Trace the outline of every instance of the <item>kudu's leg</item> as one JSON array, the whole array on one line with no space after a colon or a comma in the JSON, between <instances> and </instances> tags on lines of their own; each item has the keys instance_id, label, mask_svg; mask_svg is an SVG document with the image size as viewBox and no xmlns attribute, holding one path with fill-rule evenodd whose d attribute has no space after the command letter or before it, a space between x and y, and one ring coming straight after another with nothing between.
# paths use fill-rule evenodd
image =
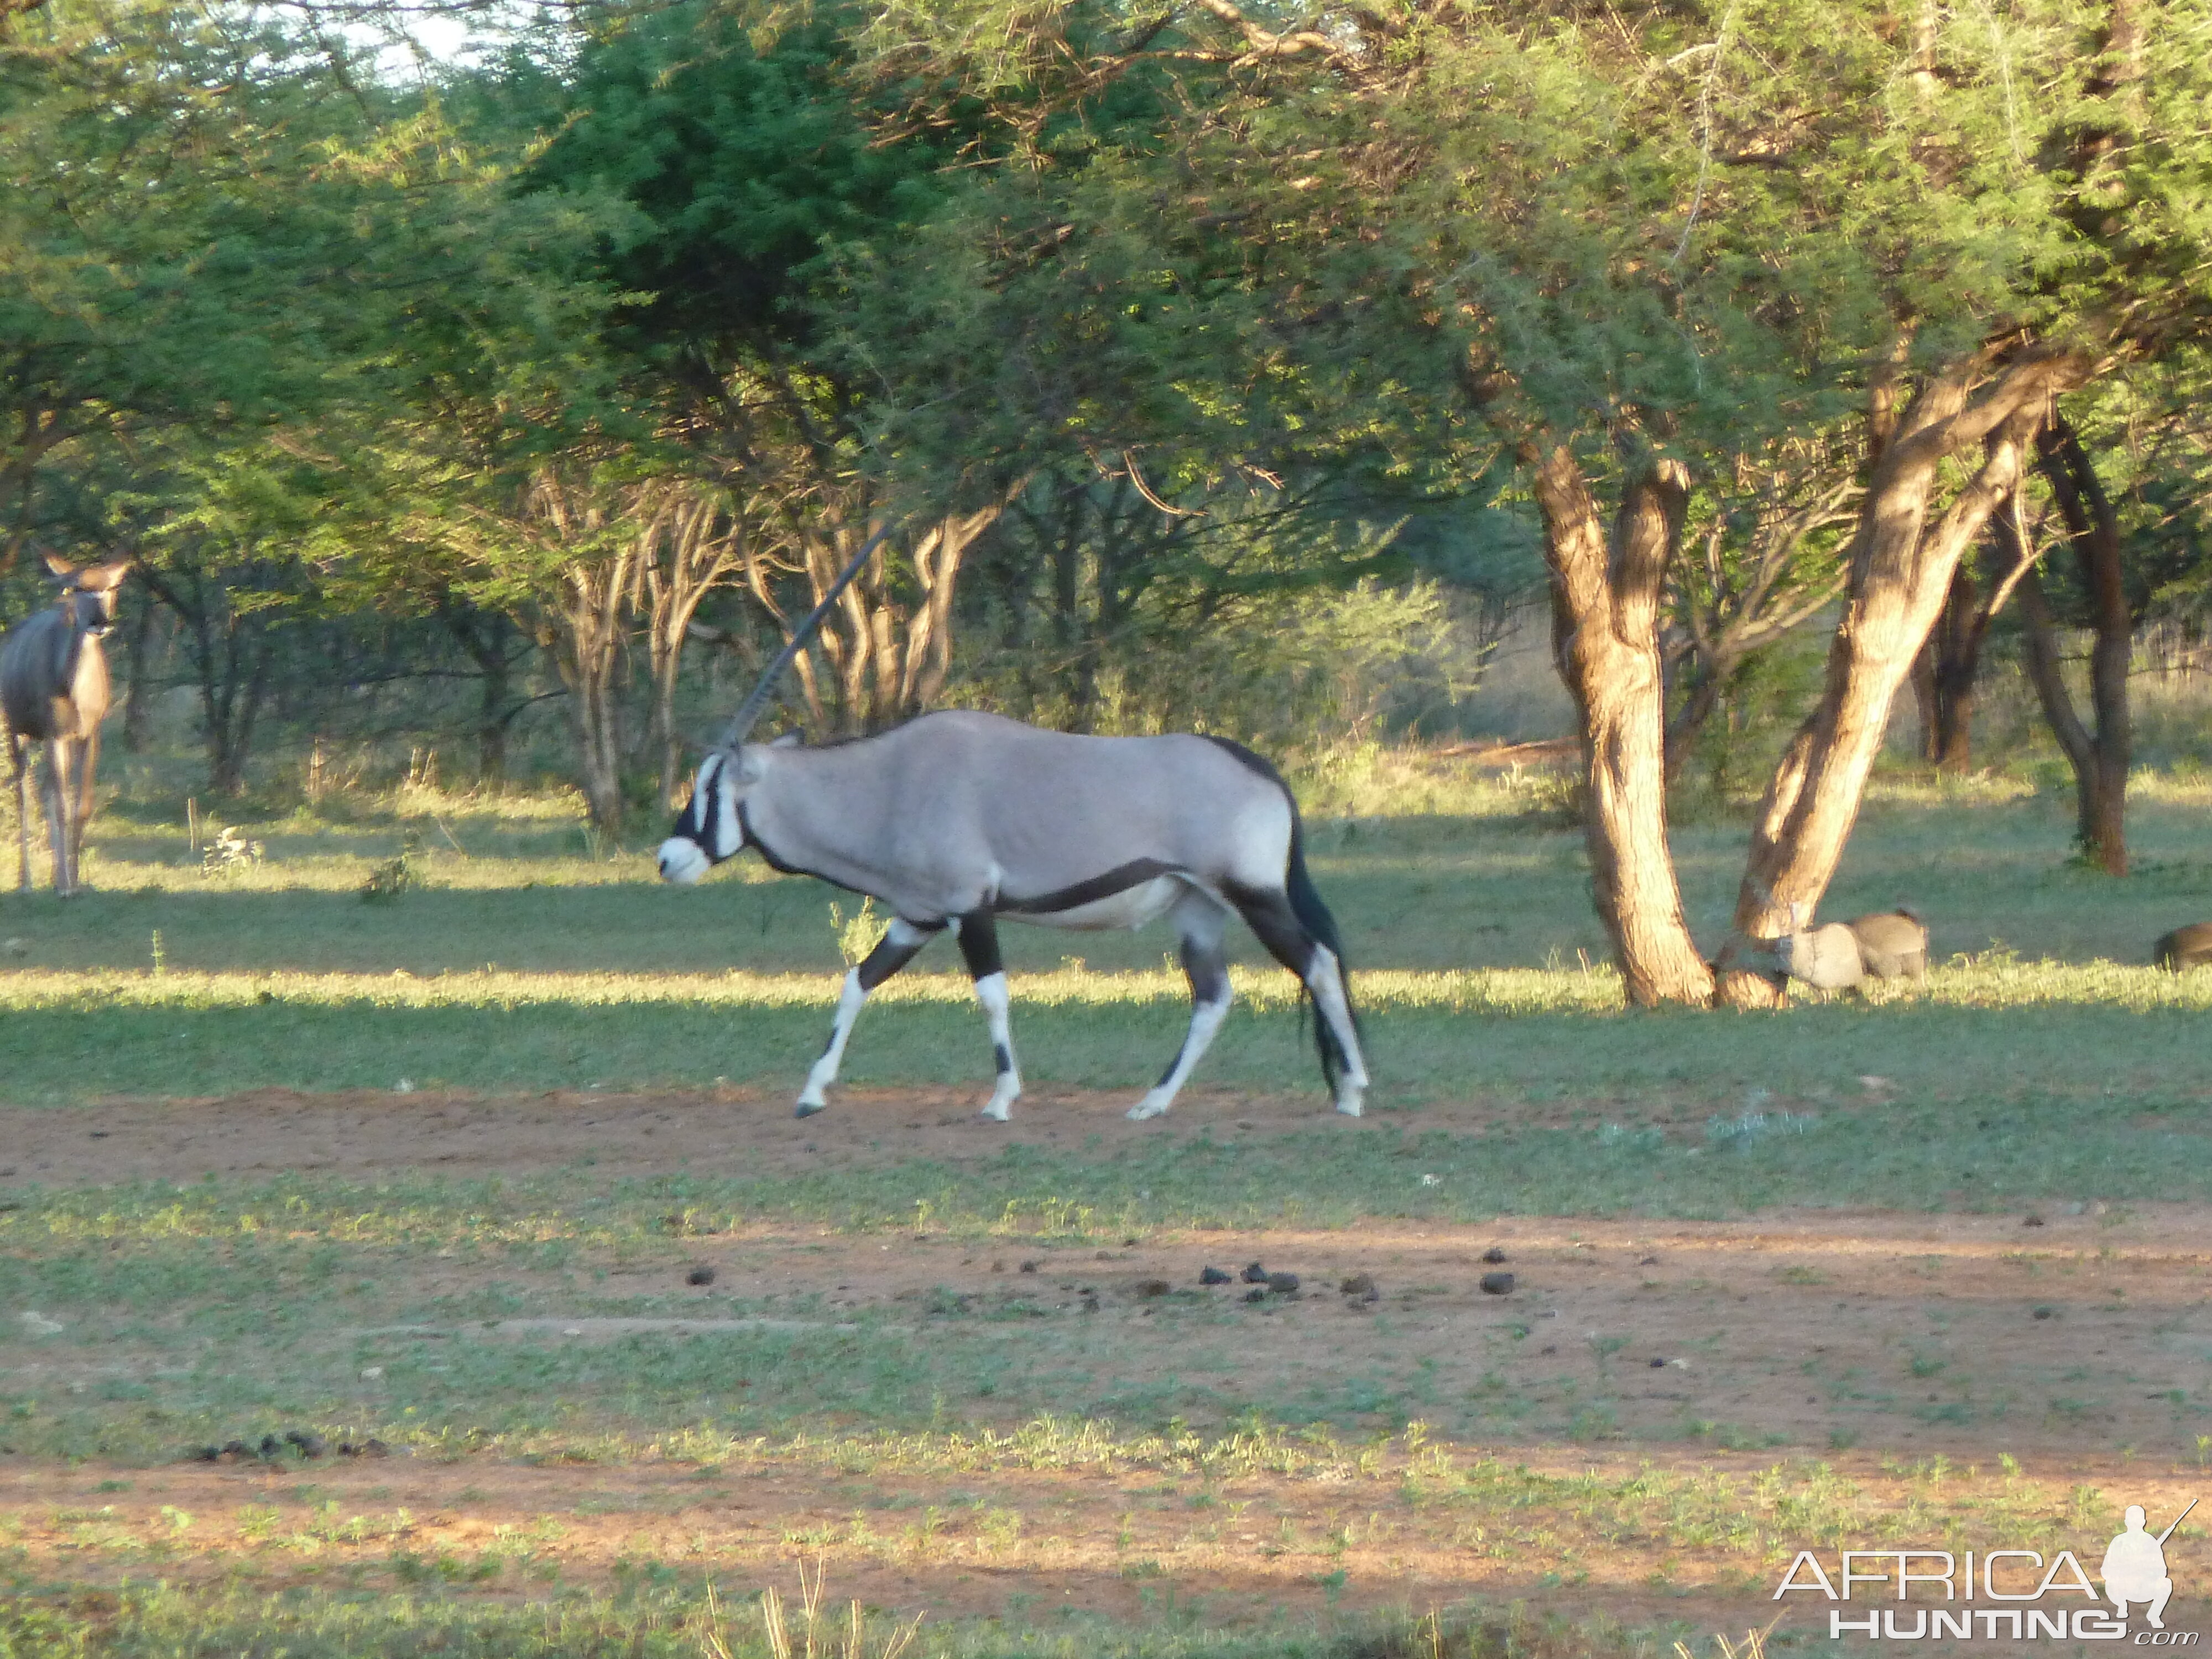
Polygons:
<instances>
[{"instance_id":1,"label":"kudu's leg","mask_svg":"<svg viewBox=\"0 0 2212 1659\"><path fill-rule=\"evenodd\" d=\"M97 727L79 742L76 769L77 776L71 826L70 873L73 891L80 881L82 849L93 809L97 762L101 741Z\"/></svg>"},{"instance_id":2,"label":"kudu's leg","mask_svg":"<svg viewBox=\"0 0 2212 1659\"><path fill-rule=\"evenodd\" d=\"M1133 1120L1145 1120L1164 1115L1212 1042L1231 1006L1232 999L1226 960L1221 944L1229 913L1209 896L1194 890L1179 901L1170 915L1181 934L1180 957L1190 986L1193 1001L1191 1024L1182 1047L1156 1085L1126 1115Z\"/></svg>"},{"instance_id":3,"label":"kudu's leg","mask_svg":"<svg viewBox=\"0 0 2212 1659\"><path fill-rule=\"evenodd\" d=\"M1317 939L1298 918L1285 893L1237 891L1233 896L1243 916L1268 951L1304 981L1314 1001L1324 1067L1334 1089L1335 1110L1346 1115L1360 1116L1369 1081L1340 964L1334 951Z\"/></svg>"},{"instance_id":4,"label":"kudu's leg","mask_svg":"<svg viewBox=\"0 0 2212 1659\"><path fill-rule=\"evenodd\" d=\"M41 793L47 828L53 884L58 896L67 897L70 892L68 855L68 826L65 804L69 740L55 737L46 743Z\"/></svg>"},{"instance_id":5,"label":"kudu's leg","mask_svg":"<svg viewBox=\"0 0 2212 1659\"><path fill-rule=\"evenodd\" d=\"M11 732L9 735L9 755L14 775L19 833L19 892L27 895L33 890L29 839L30 817L29 805L29 743Z\"/></svg>"},{"instance_id":6,"label":"kudu's leg","mask_svg":"<svg viewBox=\"0 0 2212 1659\"><path fill-rule=\"evenodd\" d=\"M1022 1091L1010 1032L1010 999L992 914L981 908L959 918L958 935L963 959L973 980L975 993L987 1016L996 1069L995 1090L983 1109L983 1115L999 1122L1009 1119L1011 1105Z\"/></svg>"},{"instance_id":7,"label":"kudu's leg","mask_svg":"<svg viewBox=\"0 0 2212 1659\"><path fill-rule=\"evenodd\" d=\"M883 938L862 963L848 970L833 1020L833 1028L826 1048L811 1069L796 1105L795 1116L804 1119L826 1108L824 1089L837 1078L847 1042L868 994L906 964L943 927L944 923L916 924L894 918Z\"/></svg>"}]
</instances>

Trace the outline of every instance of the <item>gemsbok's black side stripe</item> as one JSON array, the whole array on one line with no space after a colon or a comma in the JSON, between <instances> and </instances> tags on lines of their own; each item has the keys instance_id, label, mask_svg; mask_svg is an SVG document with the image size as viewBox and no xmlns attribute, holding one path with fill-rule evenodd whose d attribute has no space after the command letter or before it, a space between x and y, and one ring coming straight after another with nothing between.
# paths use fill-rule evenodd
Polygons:
<instances>
[{"instance_id":1,"label":"gemsbok's black side stripe","mask_svg":"<svg viewBox=\"0 0 2212 1659\"><path fill-rule=\"evenodd\" d=\"M993 908L1004 915L1050 915L1070 910L1109 897L1161 877L1188 874L1181 866L1142 857L1115 867L1102 874L1031 898L1012 899L1001 896Z\"/></svg>"}]
</instances>

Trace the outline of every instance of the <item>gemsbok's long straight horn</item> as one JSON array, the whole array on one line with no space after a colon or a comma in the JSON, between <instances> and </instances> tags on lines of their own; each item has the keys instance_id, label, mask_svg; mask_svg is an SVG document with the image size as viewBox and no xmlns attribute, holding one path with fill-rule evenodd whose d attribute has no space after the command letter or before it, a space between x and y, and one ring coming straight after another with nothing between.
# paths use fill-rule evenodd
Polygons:
<instances>
[{"instance_id":1,"label":"gemsbok's long straight horn","mask_svg":"<svg viewBox=\"0 0 2212 1659\"><path fill-rule=\"evenodd\" d=\"M817 629L833 605L884 540L899 526L897 521L890 522L874 533L835 580L811 613L803 620L735 714L718 747L734 750L742 741L769 702L777 681Z\"/></svg>"}]
</instances>

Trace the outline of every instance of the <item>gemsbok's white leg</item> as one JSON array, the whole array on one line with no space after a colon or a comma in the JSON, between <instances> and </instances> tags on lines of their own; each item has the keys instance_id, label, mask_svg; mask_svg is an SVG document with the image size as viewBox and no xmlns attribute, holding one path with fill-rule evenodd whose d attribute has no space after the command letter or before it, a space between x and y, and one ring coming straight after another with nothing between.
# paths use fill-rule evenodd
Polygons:
<instances>
[{"instance_id":1,"label":"gemsbok's white leg","mask_svg":"<svg viewBox=\"0 0 2212 1659\"><path fill-rule=\"evenodd\" d=\"M996 1079L994 1092L981 1115L995 1121L1007 1121L1012 1104L1021 1094L1021 1085L1011 1036L1010 1017L1010 995L1005 974L1002 969L975 979L974 991L987 1016L996 1069Z\"/></svg>"},{"instance_id":2,"label":"gemsbok's white leg","mask_svg":"<svg viewBox=\"0 0 2212 1659\"><path fill-rule=\"evenodd\" d=\"M834 1018L832 1033L824 1051L811 1067L797 1103L795 1115L803 1118L826 1109L825 1089L837 1079L845 1047L869 993L861 984L858 967L848 970Z\"/></svg>"},{"instance_id":3,"label":"gemsbok's white leg","mask_svg":"<svg viewBox=\"0 0 2212 1659\"><path fill-rule=\"evenodd\" d=\"M907 963L937 931L895 919L877 946L861 963L848 971L833 1020L832 1032L825 1049L811 1068L796 1105L795 1115L803 1119L826 1109L825 1089L838 1078L845 1046L869 994Z\"/></svg>"},{"instance_id":4,"label":"gemsbok's white leg","mask_svg":"<svg viewBox=\"0 0 2212 1659\"><path fill-rule=\"evenodd\" d=\"M1173 915L1182 935L1181 956L1193 996L1192 1021L1182 1046L1158 1084L1126 1114L1132 1120L1146 1121L1168 1113L1179 1092L1210 1046L1231 1006L1232 996L1224 959L1219 946L1229 913L1207 896L1194 891L1178 902Z\"/></svg>"},{"instance_id":5,"label":"gemsbok's white leg","mask_svg":"<svg viewBox=\"0 0 2212 1659\"><path fill-rule=\"evenodd\" d=\"M1343 1065L1336 1081L1335 1110L1354 1118L1362 1115L1364 1093L1369 1084L1339 960L1328 947L1316 943L1305 979L1315 1001L1317 1017L1326 1020L1336 1038Z\"/></svg>"}]
</instances>

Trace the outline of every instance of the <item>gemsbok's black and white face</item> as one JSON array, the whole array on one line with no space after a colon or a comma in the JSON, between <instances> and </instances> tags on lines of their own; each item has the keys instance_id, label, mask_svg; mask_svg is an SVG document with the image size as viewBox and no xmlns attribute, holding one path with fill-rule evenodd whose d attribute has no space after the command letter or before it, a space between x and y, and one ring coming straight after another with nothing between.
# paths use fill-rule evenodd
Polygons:
<instances>
[{"instance_id":1,"label":"gemsbok's black and white face","mask_svg":"<svg viewBox=\"0 0 2212 1659\"><path fill-rule=\"evenodd\" d=\"M696 884L711 868L741 852L746 842L741 812L744 795L762 773L760 759L744 751L717 750L702 762L696 778L694 793L657 853L661 878L681 884Z\"/></svg>"}]
</instances>

